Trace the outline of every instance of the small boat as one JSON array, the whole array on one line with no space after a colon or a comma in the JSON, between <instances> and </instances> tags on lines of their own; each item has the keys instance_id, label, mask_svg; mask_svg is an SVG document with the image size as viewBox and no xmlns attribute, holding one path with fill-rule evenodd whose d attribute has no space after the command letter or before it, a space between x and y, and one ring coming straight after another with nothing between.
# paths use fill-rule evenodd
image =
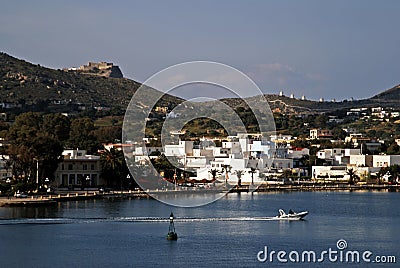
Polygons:
<instances>
[{"instance_id":1,"label":"small boat","mask_svg":"<svg viewBox=\"0 0 400 268\"><path fill-rule=\"evenodd\" d=\"M171 211L170 217L170 221L169 230L167 236L167 240L177 240L178 238L178 236L175 230L174 224L173 219L174 221L174 216L172 212Z\"/></svg>"},{"instance_id":2,"label":"small boat","mask_svg":"<svg viewBox=\"0 0 400 268\"><path fill-rule=\"evenodd\" d=\"M305 211L297 213L291 210L288 211L290 212L286 214L284 210L283 209L279 209L279 215L275 217L276 219L283 220L301 220L310 212L306 211Z\"/></svg>"}]
</instances>

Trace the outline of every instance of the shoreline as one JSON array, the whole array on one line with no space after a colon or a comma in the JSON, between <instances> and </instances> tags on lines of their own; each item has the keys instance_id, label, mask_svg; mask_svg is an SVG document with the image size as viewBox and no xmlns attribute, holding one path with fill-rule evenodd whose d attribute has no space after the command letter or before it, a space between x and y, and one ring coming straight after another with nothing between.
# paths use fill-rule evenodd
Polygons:
<instances>
[{"instance_id":1,"label":"shoreline","mask_svg":"<svg viewBox=\"0 0 400 268\"><path fill-rule=\"evenodd\" d=\"M223 190L206 191L202 190L190 190L186 189L182 190L171 190L141 191L113 191L109 193L100 193L97 191L84 191L60 192L51 195L35 196L31 196L27 198L19 198L13 197L9 198L5 197L0 197L0 207L26 207L47 206L56 205L60 202L100 199L114 199L135 198L140 199L142 198L151 199L155 198L151 195L162 194L190 194L221 193L226 192L227 194L232 193L254 193L283 192L302 191L306 192L315 191L325 191L329 192L334 191L345 191L349 192L358 191L371 191L400 192L400 185L381 185L373 184L357 185L335 184L311 184L309 185L301 184L299 185L262 185L252 191L252 187L246 186L232 188L229 191Z\"/></svg>"}]
</instances>

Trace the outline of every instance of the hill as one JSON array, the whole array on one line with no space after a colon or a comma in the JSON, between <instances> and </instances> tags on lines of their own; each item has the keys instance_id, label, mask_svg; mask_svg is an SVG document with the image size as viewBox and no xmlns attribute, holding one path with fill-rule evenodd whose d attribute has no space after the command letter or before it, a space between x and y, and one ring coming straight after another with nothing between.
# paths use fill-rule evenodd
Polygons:
<instances>
[{"instance_id":1,"label":"hill","mask_svg":"<svg viewBox=\"0 0 400 268\"><path fill-rule=\"evenodd\" d=\"M112 110L118 113L123 113L127 106L132 96L141 84L135 81L124 78L116 78L92 75L79 72L69 72L47 68L24 61L11 56L5 53L0 53L0 105L4 110L21 111L74 112L88 110ZM166 94L161 101L162 104L179 103L181 99Z\"/></svg>"},{"instance_id":2,"label":"hill","mask_svg":"<svg viewBox=\"0 0 400 268\"><path fill-rule=\"evenodd\" d=\"M62 112L72 112L102 110L112 110L114 114L123 114L133 94L141 84L130 79L113 77L102 70L95 76L93 72L79 71L70 71L50 69L21 60L4 53L0 53L0 109L16 112L31 111ZM322 102L292 98L284 96L272 95L265 95L272 110L289 114L310 114L340 110L363 106L365 107L382 106L400 109L400 84L388 90L384 91L369 99L349 101L332 102L328 101ZM164 95L159 105L173 107L183 99L169 95ZM223 99L222 101L232 107L246 106L242 99ZM87 68L94 67L89 64ZM104 63L108 69L108 63ZM116 76L122 77L122 73Z\"/></svg>"},{"instance_id":3,"label":"hill","mask_svg":"<svg viewBox=\"0 0 400 268\"><path fill-rule=\"evenodd\" d=\"M264 96L267 100L272 111L277 112L281 112L287 114L315 114L325 112L331 112L339 110L349 109L359 107L377 107L375 106L389 107L400 111L400 85L398 85L371 98L359 100L329 101L321 101L305 100L283 96L269 94ZM231 98L221 100L231 107L240 107L238 106L247 107L243 100Z\"/></svg>"},{"instance_id":4,"label":"hill","mask_svg":"<svg viewBox=\"0 0 400 268\"><path fill-rule=\"evenodd\" d=\"M371 100L380 103L384 103L388 104L399 105L400 101L400 85L396 85L396 86L380 93L369 99Z\"/></svg>"}]
</instances>

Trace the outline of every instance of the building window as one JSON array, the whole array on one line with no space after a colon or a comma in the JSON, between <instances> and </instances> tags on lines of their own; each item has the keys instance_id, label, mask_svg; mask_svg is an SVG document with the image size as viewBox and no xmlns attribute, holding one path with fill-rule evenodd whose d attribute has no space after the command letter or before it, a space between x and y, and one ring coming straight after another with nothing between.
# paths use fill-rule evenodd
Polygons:
<instances>
[{"instance_id":1,"label":"building window","mask_svg":"<svg viewBox=\"0 0 400 268\"><path fill-rule=\"evenodd\" d=\"M64 164L61 165L61 170L64 170Z\"/></svg>"},{"instance_id":2,"label":"building window","mask_svg":"<svg viewBox=\"0 0 400 268\"><path fill-rule=\"evenodd\" d=\"M73 165L72 164L68 164L68 170L73 170Z\"/></svg>"},{"instance_id":3,"label":"building window","mask_svg":"<svg viewBox=\"0 0 400 268\"><path fill-rule=\"evenodd\" d=\"M74 185L75 183L75 174L70 174L69 177L69 185Z\"/></svg>"},{"instance_id":4,"label":"building window","mask_svg":"<svg viewBox=\"0 0 400 268\"><path fill-rule=\"evenodd\" d=\"M94 184L94 186L98 184L97 178L97 174L92 174L91 177L91 182L93 186Z\"/></svg>"},{"instance_id":5,"label":"building window","mask_svg":"<svg viewBox=\"0 0 400 268\"><path fill-rule=\"evenodd\" d=\"M83 178L84 180L83 175L84 174L77 174L77 184L78 184L82 185L83 183Z\"/></svg>"},{"instance_id":6,"label":"building window","mask_svg":"<svg viewBox=\"0 0 400 268\"><path fill-rule=\"evenodd\" d=\"M83 170L87 170L88 169L87 164L83 164Z\"/></svg>"},{"instance_id":7,"label":"building window","mask_svg":"<svg viewBox=\"0 0 400 268\"><path fill-rule=\"evenodd\" d=\"M93 164L91 164L91 170L95 170L95 165Z\"/></svg>"},{"instance_id":8,"label":"building window","mask_svg":"<svg viewBox=\"0 0 400 268\"><path fill-rule=\"evenodd\" d=\"M62 180L61 184L64 186L68 185L68 175L66 174L62 174Z\"/></svg>"}]
</instances>

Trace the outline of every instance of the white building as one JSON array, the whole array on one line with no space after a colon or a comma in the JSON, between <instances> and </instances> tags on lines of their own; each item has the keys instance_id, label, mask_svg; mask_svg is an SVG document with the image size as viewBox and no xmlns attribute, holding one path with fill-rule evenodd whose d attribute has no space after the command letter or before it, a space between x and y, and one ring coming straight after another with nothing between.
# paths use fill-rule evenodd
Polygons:
<instances>
[{"instance_id":1,"label":"white building","mask_svg":"<svg viewBox=\"0 0 400 268\"><path fill-rule=\"evenodd\" d=\"M362 167L364 166L369 167L373 167L373 155L351 155L350 158L349 165L357 167Z\"/></svg>"},{"instance_id":2,"label":"white building","mask_svg":"<svg viewBox=\"0 0 400 268\"><path fill-rule=\"evenodd\" d=\"M287 144L289 147L290 143L291 143L295 141L295 138L291 135L284 135L281 134L277 135L271 135L270 138L271 142L273 142L277 144L281 143L282 144Z\"/></svg>"},{"instance_id":3,"label":"white building","mask_svg":"<svg viewBox=\"0 0 400 268\"><path fill-rule=\"evenodd\" d=\"M275 143L268 141L259 140L255 140L250 143L249 143L246 151L249 152L250 156L254 157L259 158L263 155L273 156L275 152Z\"/></svg>"},{"instance_id":4,"label":"white building","mask_svg":"<svg viewBox=\"0 0 400 268\"><path fill-rule=\"evenodd\" d=\"M221 147L215 146L215 142L204 139L201 140L200 144L194 146L194 141L184 141L180 140L178 144L169 144L164 146L164 153L166 157L176 157L183 166L185 170L195 172L197 176L190 179L210 181L211 171L216 169L220 175L225 172L223 167L229 167L229 174L224 174L224 180L229 177L236 178L234 174L238 171L247 171L255 168L257 175L252 172L252 176L259 178L259 174L267 171L273 168L277 170L289 169L293 168L293 159L288 157L288 148L284 146L277 148L277 144L268 140L263 139L261 134L239 134L236 136L230 136L221 143ZM137 147L135 151L135 161L144 165L147 159L142 156L145 152L143 147ZM292 136L286 135L284 136L278 136L280 139L291 140ZM308 148L296 153L303 155L308 153ZM249 177L244 174L244 181Z\"/></svg>"},{"instance_id":5,"label":"white building","mask_svg":"<svg viewBox=\"0 0 400 268\"><path fill-rule=\"evenodd\" d=\"M275 158L272 160L272 164L271 167L277 169L292 169L293 167L293 159L289 158Z\"/></svg>"},{"instance_id":6,"label":"white building","mask_svg":"<svg viewBox=\"0 0 400 268\"><path fill-rule=\"evenodd\" d=\"M359 176L361 180L366 179L370 174L375 175L379 172L380 168L368 167L361 167L339 166L312 166L312 179L319 181L327 181L325 182L332 181L345 182L349 181L350 177L348 174L348 169L353 169L355 173Z\"/></svg>"},{"instance_id":7,"label":"white building","mask_svg":"<svg viewBox=\"0 0 400 268\"><path fill-rule=\"evenodd\" d=\"M85 150L75 149L77 150L64 150L62 154L63 156L63 161L58 164L58 167L55 173L55 183L57 187L61 186L66 187L70 186L73 187L83 187L96 186L104 184L100 177L101 171L100 157L92 155L87 155Z\"/></svg>"},{"instance_id":8,"label":"white building","mask_svg":"<svg viewBox=\"0 0 400 268\"><path fill-rule=\"evenodd\" d=\"M310 139L332 139L333 137L332 131L327 129L310 129Z\"/></svg>"},{"instance_id":9,"label":"white building","mask_svg":"<svg viewBox=\"0 0 400 268\"><path fill-rule=\"evenodd\" d=\"M400 165L400 155L373 155L373 167L386 167L394 165Z\"/></svg>"},{"instance_id":10,"label":"white building","mask_svg":"<svg viewBox=\"0 0 400 268\"><path fill-rule=\"evenodd\" d=\"M136 147L133 153L133 155L138 156L143 156L150 155L156 153L162 153L163 151L162 147Z\"/></svg>"},{"instance_id":11,"label":"white building","mask_svg":"<svg viewBox=\"0 0 400 268\"><path fill-rule=\"evenodd\" d=\"M353 134L357 132L357 129L353 128L349 128L351 127L347 128L343 128L343 132L344 131L348 134Z\"/></svg>"},{"instance_id":12,"label":"white building","mask_svg":"<svg viewBox=\"0 0 400 268\"><path fill-rule=\"evenodd\" d=\"M12 177L12 173L10 168L8 168L6 162L9 158L9 156L7 155L0 155L0 180L7 180L7 179Z\"/></svg>"},{"instance_id":13,"label":"white building","mask_svg":"<svg viewBox=\"0 0 400 268\"><path fill-rule=\"evenodd\" d=\"M290 158L294 158L299 159L305 156L309 155L309 149L307 148L292 148L288 149L288 157Z\"/></svg>"},{"instance_id":14,"label":"white building","mask_svg":"<svg viewBox=\"0 0 400 268\"><path fill-rule=\"evenodd\" d=\"M333 158L336 156L342 156L359 155L360 153L360 149L348 148L335 148L331 149L327 149L321 150L317 152L317 157L321 159L326 159Z\"/></svg>"},{"instance_id":15,"label":"white building","mask_svg":"<svg viewBox=\"0 0 400 268\"><path fill-rule=\"evenodd\" d=\"M359 155L360 153L360 149L346 148L334 148L332 149L327 149L321 150L317 152L317 158L325 160L329 165L345 165L350 163L350 156L353 155Z\"/></svg>"},{"instance_id":16,"label":"white building","mask_svg":"<svg viewBox=\"0 0 400 268\"><path fill-rule=\"evenodd\" d=\"M179 140L179 143L175 145L173 144L169 144L164 147L165 153L164 151L165 156L183 157L186 156L193 155L193 141L185 141Z\"/></svg>"},{"instance_id":17,"label":"white building","mask_svg":"<svg viewBox=\"0 0 400 268\"><path fill-rule=\"evenodd\" d=\"M177 118L181 115L178 113L174 113L176 112L172 111L166 115L167 120L169 118Z\"/></svg>"}]
</instances>

